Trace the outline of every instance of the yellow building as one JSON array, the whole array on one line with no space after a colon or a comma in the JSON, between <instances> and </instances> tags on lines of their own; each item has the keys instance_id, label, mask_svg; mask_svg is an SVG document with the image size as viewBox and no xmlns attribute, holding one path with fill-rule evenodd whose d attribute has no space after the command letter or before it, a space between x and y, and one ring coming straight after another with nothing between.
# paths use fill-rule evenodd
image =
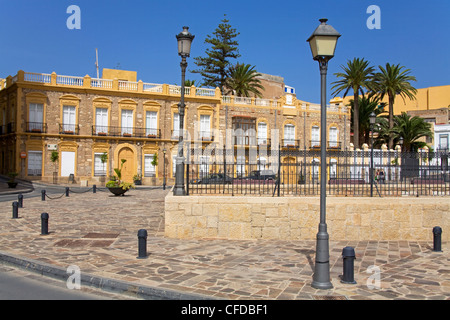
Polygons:
<instances>
[{"instance_id":1,"label":"yellow building","mask_svg":"<svg viewBox=\"0 0 450 320\"><path fill-rule=\"evenodd\" d=\"M65 182L72 176L76 182L87 181L93 183L100 182L113 173L113 168L119 167L121 159L126 159L122 175L124 180L131 182L136 175L141 175L144 184L162 184L164 172L169 181L174 178L175 159L179 134L179 121L178 108L181 86L145 82L138 80L136 72L104 68L102 78L80 77L19 71L16 75L0 80L0 175L15 171L23 178ZM283 147L316 148L320 143L317 139L320 126L320 106L299 100L292 94L286 94L276 99L247 98L231 96L222 96L219 89L199 88L193 86L185 88L185 128L194 140L204 147L224 136L226 129L246 129L242 136L234 136L234 140L249 147L252 143L270 145L273 129L279 130L280 142ZM342 149L349 144L349 109L338 99L334 99L328 109L327 148ZM51 162L52 154L59 156L57 161ZM253 131L253 136L247 133Z\"/></svg>"}]
</instances>

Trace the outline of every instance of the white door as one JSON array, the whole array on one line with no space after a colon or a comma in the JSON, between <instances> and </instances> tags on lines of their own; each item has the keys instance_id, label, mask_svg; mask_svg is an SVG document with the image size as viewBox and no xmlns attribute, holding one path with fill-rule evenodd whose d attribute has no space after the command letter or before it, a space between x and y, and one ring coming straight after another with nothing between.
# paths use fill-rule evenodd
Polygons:
<instances>
[{"instance_id":1,"label":"white door","mask_svg":"<svg viewBox=\"0 0 450 320\"><path fill-rule=\"evenodd\" d=\"M41 176L42 174L42 152L40 151L28 151L28 175L31 176Z\"/></svg>"},{"instance_id":2,"label":"white door","mask_svg":"<svg viewBox=\"0 0 450 320\"><path fill-rule=\"evenodd\" d=\"M75 174L75 152L67 152L63 151L62 153L61 151L61 176L66 177L70 175L71 174Z\"/></svg>"}]
</instances>

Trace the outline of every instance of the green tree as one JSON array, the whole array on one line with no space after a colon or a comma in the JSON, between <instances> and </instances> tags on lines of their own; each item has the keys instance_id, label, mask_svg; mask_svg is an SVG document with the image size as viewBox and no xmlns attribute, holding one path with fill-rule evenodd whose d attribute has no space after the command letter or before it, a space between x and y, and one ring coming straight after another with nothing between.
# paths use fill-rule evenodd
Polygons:
<instances>
[{"instance_id":1,"label":"green tree","mask_svg":"<svg viewBox=\"0 0 450 320\"><path fill-rule=\"evenodd\" d=\"M370 89L370 86L374 69L364 58L355 58L351 61L347 61L347 66L341 66L344 72L334 74L339 80L333 82L334 86L332 88L333 92L332 95L336 96L344 90L344 98L351 89L353 91L354 99L353 110L354 114L353 131L353 140L355 148L360 147L359 136L360 138L359 129L359 102L358 95L364 95L363 89Z\"/></svg>"},{"instance_id":2,"label":"green tree","mask_svg":"<svg viewBox=\"0 0 450 320\"><path fill-rule=\"evenodd\" d=\"M252 92L256 97L262 97L260 90L264 90L264 88L261 84L261 81L257 77L262 75L255 70L255 66L251 66L250 64L241 64L237 63L237 64L229 69L228 76L226 83L227 89L233 91L234 95L245 97L249 97Z\"/></svg>"},{"instance_id":3,"label":"green tree","mask_svg":"<svg viewBox=\"0 0 450 320\"><path fill-rule=\"evenodd\" d=\"M368 96L362 96L358 97L359 113L359 141L369 144L370 142L370 116L373 111L377 117L383 113L386 103L382 103L379 98L370 95ZM351 120L353 124L353 121L354 99L350 100L351 112Z\"/></svg>"},{"instance_id":4,"label":"green tree","mask_svg":"<svg viewBox=\"0 0 450 320\"><path fill-rule=\"evenodd\" d=\"M373 92L377 93L381 100L387 95L388 96L389 114L389 129L392 130L394 126L394 112L393 108L396 96L396 95L400 95L403 99L408 98L414 101L417 90L411 85L410 81L416 81L415 77L410 75L410 69L406 69L398 64L394 65L387 63L385 68L379 66L380 72L375 73L373 79L372 88ZM393 138L391 134L388 144L390 150L393 146L394 138Z\"/></svg>"},{"instance_id":5,"label":"green tree","mask_svg":"<svg viewBox=\"0 0 450 320\"><path fill-rule=\"evenodd\" d=\"M231 26L225 17L213 33L213 36L208 35L204 43L211 45L211 48L206 49L206 57L195 57L194 59L198 69L191 71L193 73L199 73L202 77L202 85L209 87L219 87L224 94L225 85L227 77L227 73L231 63L229 59L236 59L240 57L238 49L238 42L234 39L240 34Z\"/></svg>"},{"instance_id":6,"label":"green tree","mask_svg":"<svg viewBox=\"0 0 450 320\"><path fill-rule=\"evenodd\" d=\"M403 147L402 147L404 151L416 151L420 148L425 146L427 144L423 141L418 140L424 137L433 138L433 133L431 129L431 124L426 122L423 118L416 116L412 117L403 111L402 114L398 116L394 116L394 125L391 130L393 139L399 139L401 136L403 139Z\"/></svg>"}]
</instances>

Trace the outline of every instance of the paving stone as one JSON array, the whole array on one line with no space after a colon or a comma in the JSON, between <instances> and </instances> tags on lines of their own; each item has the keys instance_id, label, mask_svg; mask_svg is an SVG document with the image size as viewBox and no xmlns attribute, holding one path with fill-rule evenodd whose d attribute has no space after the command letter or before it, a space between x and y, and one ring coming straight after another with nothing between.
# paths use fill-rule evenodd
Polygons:
<instances>
[{"instance_id":1,"label":"paving stone","mask_svg":"<svg viewBox=\"0 0 450 320\"><path fill-rule=\"evenodd\" d=\"M170 190L152 189L130 190L125 197L114 197L105 192L77 194L53 200L42 201L38 198L26 199L25 205L19 212L20 219L11 219L10 205L0 206L0 240L2 252L63 267L77 264L82 272L154 287L208 295L212 297L229 299L313 299L317 296L344 297L352 300L385 299L450 299L450 269L448 244L443 242L443 253L432 252L432 243L420 241L330 241L330 271L333 288L329 290L319 290L311 287L315 256L315 241L249 240L234 240L212 239L190 240L169 239L164 237L164 197ZM356 252L355 269L356 285L342 284L338 277L343 272L342 249L346 246L353 246ZM138 252L137 233L138 229L146 229L148 233L147 244L149 259L137 259ZM40 215L43 211L50 214L48 236L40 236ZM373 265L379 267L380 287L371 289L367 285L375 274L368 269Z\"/></svg>"}]
</instances>

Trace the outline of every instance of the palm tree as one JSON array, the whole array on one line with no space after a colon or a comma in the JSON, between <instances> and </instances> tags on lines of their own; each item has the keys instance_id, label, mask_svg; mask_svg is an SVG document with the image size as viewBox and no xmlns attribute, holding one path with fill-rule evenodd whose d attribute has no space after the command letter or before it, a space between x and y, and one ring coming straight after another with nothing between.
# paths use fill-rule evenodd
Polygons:
<instances>
[{"instance_id":1,"label":"palm tree","mask_svg":"<svg viewBox=\"0 0 450 320\"><path fill-rule=\"evenodd\" d=\"M359 141L366 143L369 143L370 135L370 115L373 111L377 117L383 113L386 103L382 103L378 97L369 96L358 97L359 113ZM352 123L353 121L354 100L350 100L350 103L352 115Z\"/></svg>"},{"instance_id":2,"label":"palm tree","mask_svg":"<svg viewBox=\"0 0 450 320\"><path fill-rule=\"evenodd\" d=\"M337 96L340 92L344 91L344 99L351 88L353 90L354 100L353 98L354 103L353 110L354 114L353 131L353 140L355 147L359 147L359 103L358 96L364 94L363 89L370 89L371 79L372 81L372 75L374 68L370 66L368 61L359 58L355 58L351 61L347 61L347 66L341 66L344 72L342 73L335 73L336 77L342 79L333 82L334 86L332 88L333 92L332 95Z\"/></svg>"},{"instance_id":3,"label":"palm tree","mask_svg":"<svg viewBox=\"0 0 450 320\"><path fill-rule=\"evenodd\" d=\"M406 69L398 64L394 65L387 63L385 68L379 66L380 72L376 73L373 79L372 90L377 93L381 100L387 95L388 96L389 114L389 129L394 128L394 112L393 108L396 96L396 95L400 95L403 99L408 98L412 100L415 99L415 95L417 91L410 83L410 81L416 81L415 77L410 75L410 69ZM392 135L389 139L389 149L393 148L393 138Z\"/></svg>"},{"instance_id":4,"label":"palm tree","mask_svg":"<svg viewBox=\"0 0 450 320\"><path fill-rule=\"evenodd\" d=\"M229 69L226 83L226 87L231 91L233 91L236 96L249 97L251 93L258 97L263 97L259 89L264 89L257 77L262 75L255 70L255 66L251 66L250 64L241 64L237 63L237 64Z\"/></svg>"},{"instance_id":5,"label":"palm tree","mask_svg":"<svg viewBox=\"0 0 450 320\"><path fill-rule=\"evenodd\" d=\"M393 139L399 139L401 136L403 139L403 150L410 151L417 151L418 148L424 147L427 143L418 140L423 137L427 137L432 138L433 134L431 130L431 124L426 122L423 118L416 116L412 117L403 111L400 116L394 116L394 125L391 130Z\"/></svg>"}]
</instances>

